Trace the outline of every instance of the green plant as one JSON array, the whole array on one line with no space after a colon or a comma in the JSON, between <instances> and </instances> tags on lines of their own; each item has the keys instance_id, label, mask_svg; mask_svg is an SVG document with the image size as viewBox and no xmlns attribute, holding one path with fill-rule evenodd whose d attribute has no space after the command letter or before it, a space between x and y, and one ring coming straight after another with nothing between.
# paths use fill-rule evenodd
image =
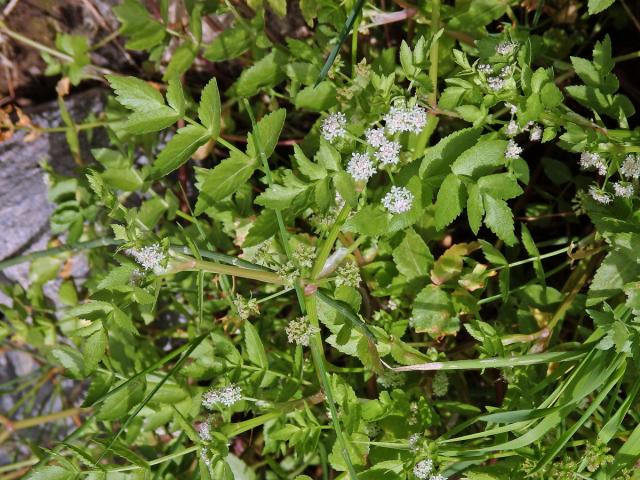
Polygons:
<instances>
[{"instance_id":1,"label":"green plant","mask_svg":"<svg viewBox=\"0 0 640 480\"><path fill-rule=\"evenodd\" d=\"M107 130L111 146L93 150L72 180L51 174L54 234L68 232L69 249L86 250L92 271L83 286L67 278L60 291L61 310L53 312L41 286L56 276L71 252L58 249L0 263L1 267L32 259L32 286L6 288L14 303L2 308L7 320L1 333L7 346L27 346L75 380L89 379L82 425L50 451L36 449L30 478L332 478L369 479L516 478L626 478L640 455L638 395L640 236L637 209L640 172L640 130L630 122L635 110L613 71L617 63L636 58L638 52L615 58L609 35L597 33L590 59L571 55L593 27L593 16L581 19L573 39L561 26L541 35L545 2L530 10L507 1L423 2L400 11L414 19L399 47L378 47L383 4L301 0L299 9L313 36L276 42L266 33L268 15L285 15L287 1L248 2L255 14L250 18L228 2L161 2L157 16L136 0L126 0L115 10L129 49L143 51L158 83L110 72L104 77L115 94L98 126ZM50 73L67 75L73 84L102 73L91 65L87 40L60 35L57 56L45 51ZM189 76L197 59L218 62L240 59L244 67L237 78L213 78L202 85ZM234 23L209 44L203 43L202 18L225 11ZM175 25L170 21L169 3L180 6L186 20ZM601 12L614 2L588 2L589 14ZM67 122L66 133L82 131L82 126ZM161 58L168 47L174 53L167 64Z\"/></svg>"}]
</instances>

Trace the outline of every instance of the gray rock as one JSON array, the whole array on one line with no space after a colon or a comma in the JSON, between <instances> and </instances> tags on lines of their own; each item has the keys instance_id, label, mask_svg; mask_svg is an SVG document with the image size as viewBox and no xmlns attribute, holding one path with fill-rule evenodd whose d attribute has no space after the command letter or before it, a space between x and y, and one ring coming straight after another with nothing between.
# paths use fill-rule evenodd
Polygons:
<instances>
[{"instance_id":1,"label":"gray rock","mask_svg":"<svg viewBox=\"0 0 640 480\"><path fill-rule=\"evenodd\" d=\"M45 175L40 165L46 160L57 173L65 175L73 175L76 167L63 133L51 133L45 134L30 142L24 142L27 131L19 131L11 139L0 144L0 233L0 260L6 258L45 248L49 237L49 216L54 209L47 197L47 188ZM66 97L65 103L75 122L80 123L89 115L100 113L104 109L105 95L102 89L93 89ZM26 111L33 123L45 128L63 126L57 103L53 101ZM18 282L25 286L28 278L28 264L20 264L0 272L0 281L9 282ZM90 159L89 145L86 136L81 133L80 138L83 159ZM94 131L91 146L105 145L105 135L98 131ZM0 302L6 303L6 298L0 297Z\"/></svg>"}]
</instances>

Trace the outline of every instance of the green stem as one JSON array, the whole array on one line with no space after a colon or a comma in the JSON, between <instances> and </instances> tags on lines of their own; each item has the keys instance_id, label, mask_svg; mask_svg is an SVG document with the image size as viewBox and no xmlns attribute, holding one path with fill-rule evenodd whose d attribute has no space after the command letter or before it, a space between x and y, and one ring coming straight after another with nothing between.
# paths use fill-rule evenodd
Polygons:
<instances>
[{"instance_id":1,"label":"green stem","mask_svg":"<svg viewBox=\"0 0 640 480\"><path fill-rule=\"evenodd\" d=\"M343 433L333 395L328 373L325 366L323 343L320 333L315 296L311 296L307 298L308 319L311 325L316 328L318 332L312 338L310 345L313 360L318 370L318 376L322 384L323 389L326 395L332 421L341 450L341 452L348 468L351 480L357 480L357 474L354 468L350 455L347 440Z\"/></svg>"},{"instance_id":2,"label":"green stem","mask_svg":"<svg viewBox=\"0 0 640 480\"><path fill-rule=\"evenodd\" d=\"M217 274L228 275L255 280L263 282L281 285L285 285L287 283L274 272L270 272L250 269L230 265L226 265L193 258L182 255L176 255L176 262L171 264L168 273L174 273L182 271L203 271Z\"/></svg>"},{"instance_id":3,"label":"green stem","mask_svg":"<svg viewBox=\"0 0 640 480\"><path fill-rule=\"evenodd\" d=\"M337 437L342 449L342 453L349 470L351 480L357 480L357 476L351 460L346 439L343 434L337 414L331 386L325 366L323 343L318 324L314 297L310 297L306 300L298 280L294 286L300 308L303 314L308 313L310 323L318 329L311 343L312 356L316 371L327 399L332 416L332 421ZM268 184L273 186L273 180L267 158L263 148L258 126L249 102L245 97L244 104L251 120L255 144L262 162ZM326 259L322 260L324 254L328 255L339 232L340 225L346 218L350 210L346 204L339 216L343 221L337 221L321 249L315 265L313 271L319 272ZM287 258L291 261L291 254L288 237L280 210L275 210L280 236Z\"/></svg>"},{"instance_id":4,"label":"green stem","mask_svg":"<svg viewBox=\"0 0 640 480\"><path fill-rule=\"evenodd\" d=\"M326 238L323 242L311 273L311 279L316 280L327 260L333 248L335 242L340 232L342 225L351 211L351 208L346 202L336 219L336 220Z\"/></svg>"}]
</instances>

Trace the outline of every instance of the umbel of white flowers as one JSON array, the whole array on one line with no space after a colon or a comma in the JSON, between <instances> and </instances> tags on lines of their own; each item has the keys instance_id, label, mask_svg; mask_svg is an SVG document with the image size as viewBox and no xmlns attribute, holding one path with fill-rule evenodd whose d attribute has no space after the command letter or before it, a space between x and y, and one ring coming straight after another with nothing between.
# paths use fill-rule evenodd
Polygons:
<instances>
[{"instance_id":1,"label":"umbel of white flowers","mask_svg":"<svg viewBox=\"0 0 640 480\"><path fill-rule=\"evenodd\" d=\"M386 194L382 200L383 205L390 213L395 214L405 213L411 209L414 197L412 193L406 187L401 187L393 186L390 191Z\"/></svg>"},{"instance_id":2,"label":"umbel of white flowers","mask_svg":"<svg viewBox=\"0 0 640 480\"><path fill-rule=\"evenodd\" d=\"M206 408L211 410L216 405L220 404L226 407L230 407L242 399L242 388L236 385L232 384L225 387L210 390L203 395L202 405Z\"/></svg>"},{"instance_id":3,"label":"umbel of white flowers","mask_svg":"<svg viewBox=\"0 0 640 480\"><path fill-rule=\"evenodd\" d=\"M138 264L142 266L146 270L154 270L162 267L166 257L160 245L156 243L151 245L140 248L130 248L125 250L125 254L132 256Z\"/></svg>"},{"instance_id":4,"label":"umbel of white flowers","mask_svg":"<svg viewBox=\"0 0 640 480\"><path fill-rule=\"evenodd\" d=\"M309 323L307 317L303 316L290 321L285 329L289 343L294 343L307 347L312 336L319 332L319 329Z\"/></svg>"},{"instance_id":5,"label":"umbel of white flowers","mask_svg":"<svg viewBox=\"0 0 640 480\"><path fill-rule=\"evenodd\" d=\"M366 181L376 173L376 169L369 157L370 154L354 152L347 166L347 172L357 181Z\"/></svg>"}]
</instances>

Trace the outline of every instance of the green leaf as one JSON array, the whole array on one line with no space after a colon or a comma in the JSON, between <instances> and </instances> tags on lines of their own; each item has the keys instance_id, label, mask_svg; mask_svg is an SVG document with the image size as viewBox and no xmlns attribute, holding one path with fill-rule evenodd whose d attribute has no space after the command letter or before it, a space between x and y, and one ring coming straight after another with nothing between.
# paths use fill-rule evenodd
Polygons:
<instances>
[{"instance_id":1,"label":"green leaf","mask_svg":"<svg viewBox=\"0 0 640 480\"><path fill-rule=\"evenodd\" d=\"M76 479L78 475L77 472L71 471L58 466L43 466L30 471L25 478L25 480L71 480Z\"/></svg>"},{"instance_id":2,"label":"green leaf","mask_svg":"<svg viewBox=\"0 0 640 480\"><path fill-rule=\"evenodd\" d=\"M510 173L499 173L481 177L478 181L478 186L482 194L487 194L499 199L506 200L511 199L523 193L522 189L518 184L517 179Z\"/></svg>"},{"instance_id":3,"label":"green leaf","mask_svg":"<svg viewBox=\"0 0 640 480\"><path fill-rule=\"evenodd\" d=\"M332 82L324 81L317 85L313 86L308 86L298 92L294 101L296 109L301 109L316 112L326 111L338 103L336 90Z\"/></svg>"},{"instance_id":4,"label":"green leaf","mask_svg":"<svg viewBox=\"0 0 640 480\"><path fill-rule=\"evenodd\" d=\"M180 80L178 76L174 76L170 78L166 95L167 101L171 108L173 108L181 118L185 115L186 102L183 89Z\"/></svg>"},{"instance_id":5,"label":"green leaf","mask_svg":"<svg viewBox=\"0 0 640 480\"><path fill-rule=\"evenodd\" d=\"M503 140L480 140L477 144L462 153L451 166L451 170L457 175L464 175L476 178L491 173L496 167L505 166L505 159L504 155L507 145L507 141Z\"/></svg>"},{"instance_id":6,"label":"green leaf","mask_svg":"<svg viewBox=\"0 0 640 480\"><path fill-rule=\"evenodd\" d=\"M616 0L589 0L588 5L589 15L594 15L599 13L605 10L611 6Z\"/></svg>"},{"instance_id":7,"label":"green leaf","mask_svg":"<svg viewBox=\"0 0 640 480\"><path fill-rule=\"evenodd\" d=\"M356 208L358 204L358 193L353 178L347 172L338 172L333 177L334 184L336 189L340 195L352 208Z\"/></svg>"},{"instance_id":8,"label":"green leaf","mask_svg":"<svg viewBox=\"0 0 640 480\"><path fill-rule=\"evenodd\" d=\"M135 268L134 266L130 265L123 265L111 269L108 273L100 282L97 287L99 289L107 289L115 287L119 287L128 283Z\"/></svg>"},{"instance_id":9,"label":"green leaf","mask_svg":"<svg viewBox=\"0 0 640 480\"><path fill-rule=\"evenodd\" d=\"M212 139L216 139L220 131L221 121L221 106L219 93L216 79L213 77L203 89L198 110L198 116L203 125L207 128Z\"/></svg>"},{"instance_id":10,"label":"green leaf","mask_svg":"<svg viewBox=\"0 0 640 480\"><path fill-rule=\"evenodd\" d=\"M224 29L214 40L214 41L205 48L203 54L206 59L213 62L217 62L232 59L240 56L250 48L253 40L253 36L251 30L241 25L235 25L230 28Z\"/></svg>"},{"instance_id":11,"label":"green leaf","mask_svg":"<svg viewBox=\"0 0 640 480\"><path fill-rule=\"evenodd\" d=\"M172 125L178 120L179 116L177 112L171 108L164 105L155 108L142 111L136 111L129 116L123 127L127 132L135 135L139 135L158 131L166 128Z\"/></svg>"},{"instance_id":12,"label":"green leaf","mask_svg":"<svg viewBox=\"0 0 640 480\"><path fill-rule=\"evenodd\" d=\"M262 148L267 159L270 158L274 151L283 128L286 115L286 110L282 108L263 116L257 123L257 126ZM258 151L255 142L255 131L248 135L248 143L247 154L253 158L258 158Z\"/></svg>"},{"instance_id":13,"label":"green leaf","mask_svg":"<svg viewBox=\"0 0 640 480\"><path fill-rule=\"evenodd\" d=\"M85 375L88 375L94 371L104 356L107 344L107 336L103 327L101 327L90 335L84 339L82 346L82 354L84 362L84 371Z\"/></svg>"},{"instance_id":14,"label":"green leaf","mask_svg":"<svg viewBox=\"0 0 640 480\"><path fill-rule=\"evenodd\" d=\"M111 87L115 92L118 102L129 109L137 111L145 111L152 110L165 105L164 100L160 92L144 81L130 76L108 75L106 77Z\"/></svg>"},{"instance_id":15,"label":"green leaf","mask_svg":"<svg viewBox=\"0 0 640 480\"><path fill-rule=\"evenodd\" d=\"M528 254L534 257L537 257L533 264L534 268L538 281L542 286L546 285L544 270L540 258L540 254L538 249L526 225L522 224L521 227L521 234L522 242Z\"/></svg>"},{"instance_id":16,"label":"green leaf","mask_svg":"<svg viewBox=\"0 0 640 480\"><path fill-rule=\"evenodd\" d=\"M459 329L460 320L456 317L452 302L448 294L438 286L434 285L427 285L417 296L413 305L412 316L412 323L416 332L421 333L429 333L432 337L437 338L442 336L455 334Z\"/></svg>"},{"instance_id":17,"label":"green leaf","mask_svg":"<svg viewBox=\"0 0 640 480\"><path fill-rule=\"evenodd\" d=\"M294 157L299 170L303 175L311 180L322 180L326 178L327 174L327 170L321 165L313 162L308 159L298 144L294 145Z\"/></svg>"},{"instance_id":18,"label":"green leaf","mask_svg":"<svg viewBox=\"0 0 640 480\"><path fill-rule=\"evenodd\" d=\"M248 355L249 361L263 369L268 369L268 361L266 353L258 332L254 326L249 321L245 321L244 326L244 337Z\"/></svg>"},{"instance_id":19,"label":"green leaf","mask_svg":"<svg viewBox=\"0 0 640 480\"><path fill-rule=\"evenodd\" d=\"M236 150L232 150L229 158L224 160L214 168L210 170L198 169L198 187L200 192L196 209L196 214L199 214L214 203L223 199L237 191L238 188L249 180L253 174L258 164L257 160L246 155Z\"/></svg>"},{"instance_id":20,"label":"green leaf","mask_svg":"<svg viewBox=\"0 0 640 480\"><path fill-rule=\"evenodd\" d=\"M444 175L450 172L450 165L464 152L472 147L477 141L480 136L481 129L477 128L467 128L455 132L442 139L434 146L428 149L422 161L420 168L420 176L425 177Z\"/></svg>"},{"instance_id":21,"label":"green leaf","mask_svg":"<svg viewBox=\"0 0 640 480\"><path fill-rule=\"evenodd\" d=\"M107 420L122 420L130 410L142 400L144 396L146 384L143 378L137 377L127 383L125 387L108 394L100 406L95 419L102 421Z\"/></svg>"},{"instance_id":22,"label":"green leaf","mask_svg":"<svg viewBox=\"0 0 640 480\"><path fill-rule=\"evenodd\" d=\"M74 378L79 379L84 378L84 360L81 354L77 351L66 345L62 345L50 349L49 356L55 359L55 363L62 365L68 374Z\"/></svg>"},{"instance_id":23,"label":"green leaf","mask_svg":"<svg viewBox=\"0 0 640 480\"><path fill-rule=\"evenodd\" d=\"M393 252L393 257L397 270L409 279L421 276L428 276L434 260L432 255L428 247L420 235L410 227L406 232L403 240L397 248Z\"/></svg>"},{"instance_id":24,"label":"green leaf","mask_svg":"<svg viewBox=\"0 0 640 480\"><path fill-rule=\"evenodd\" d=\"M163 80L166 80L174 76L179 76L187 72L192 65L198 52L198 46L190 41L184 41L173 51L169 63L163 76Z\"/></svg>"},{"instance_id":25,"label":"green leaf","mask_svg":"<svg viewBox=\"0 0 640 480\"><path fill-rule=\"evenodd\" d=\"M112 8L121 24L120 33L128 38L126 48L134 50L144 50L151 49L163 43L166 35L166 31L164 25L154 20L150 15L146 8L141 4L139 0L125 0L122 4Z\"/></svg>"},{"instance_id":26,"label":"green leaf","mask_svg":"<svg viewBox=\"0 0 640 480\"><path fill-rule=\"evenodd\" d=\"M372 205L366 205L345 222L345 230L354 231L361 235L366 235L376 237L387 233L388 223L388 214L380 208Z\"/></svg>"},{"instance_id":27,"label":"green leaf","mask_svg":"<svg viewBox=\"0 0 640 480\"><path fill-rule=\"evenodd\" d=\"M476 236L481 225L484 214L484 207L482 197L479 186L475 183L472 183L467 186L468 199L467 200L467 214L470 227L473 232Z\"/></svg>"},{"instance_id":28,"label":"green leaf","mask_svg":"<svg viewBox=\"0 0 640 480\"><path fill-rule=\"evenodd\" d=\"M458 177L451 172L444 180L438 193L435 205L435 224L437 229L441 230L455 220L462 211L466 200L466 191L464 186Z\"/></svg>"},{"instance_id":29,"label":"green leaf","mask_svg":"<svg viewBox=\"0 0 640 480\"><path fill-rule=\"evenodd\" d=\"M284 68L288 56L279 50L274 50L270 53L255 63L249 68L244 70L235 85L237 95L241 97L250 97L258 93L262 88L275 86L285 78Z\"/></svg>"},{"instance_id":30,"label":"green leaf","mask_svg":"<svg viewBox=\"0 0 640 480\"><path fill-rule=\"evenodd\" d=\"M189 125L178 130L175 136L169 142L158 156L151 169L150 176L153 179L158 179L172 172L188 161L198 148L206 143L209 139L209 132L201 126Z\"/></svg>"},{"instance_id":31,"label":"green leaf","mask_svg":"<svg viewBox=\"0 0 640 480\"><path fill-rule=\"evenodd\" d=\"M485 218L485 222L486 226L508 245L513 245L517 242L514 232L514 226L513 215L509 207L505 201L495 198L490 195L484 194L483 196L485 209L486 213Z\"/></svg>"},{"instance_id":32,"label":"green leaf","mask_svg":"<svg viewBox=\"0 0 640 480\"><path fill-rule=\"evenodd\" d=\"M276 234L278 229L277 218L274 210L264 209L257 218L251 227L247 236L242 244L243 249L258 245Z\"/></svg>"},{"instance_id":33,"label":"green leaf","mask_svg":"<svg viewBox=\"0 0 640 480\"><path fill-rule=\"evenodd\" d=\"M640 278L640 234L634 233L621 233L613 236L609 240L611 249L596 272L590 287L586 306L594 305L622 291L624 285Z\"/></svg>"},{"instance_id":34,"label":"green leaf","mask_svg":"<svg viewBox=\"0 0 640 480\"><path fill-rule=\"evenodd\" d=\"M299 186L284 186L277 184L271 186L256 198L255 203L275 210L283 210L290 207L297 196L304 192L308 188Z\"/></svg>"}]
</instances>

